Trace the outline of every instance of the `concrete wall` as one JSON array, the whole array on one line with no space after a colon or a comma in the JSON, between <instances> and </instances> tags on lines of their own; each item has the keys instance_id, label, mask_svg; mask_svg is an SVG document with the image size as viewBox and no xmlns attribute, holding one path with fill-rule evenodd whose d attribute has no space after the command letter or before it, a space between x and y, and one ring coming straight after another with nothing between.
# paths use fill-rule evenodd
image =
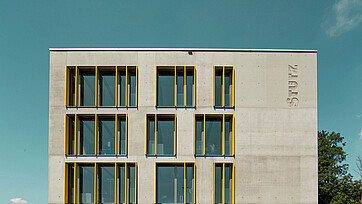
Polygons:
<instances>
[{"instance_id":1,"label":"concrete wall","mask_svg":"<svg viewBox=\"0 0 362 204\"><path fill-rule=\"evenodd\" d=\"M115 51L100 52L92 51L75 52L69 51L57 52L53 50L50 54L49 142L49 182L48 202L52 204L63 203L63 171L65 162L105 161L118 162L138 162L138 201L142 204L150 204L154 202L154 164L159 161L180 162L196 162L196 202L201 204L212 203L213 193L213 162L235 162L235 203L318 203L317 164L317 54L312 52L194 52L191 56L186 52L173 52L141 51L137 52ZM93 65L138 65L139 77L138 109L112 108L68 108L64 107L65 79L65 69L66 65ZM64 115L75 113L109 113L128 114L128 146L129 152L128 157L105 157L100 158L84 157L64 157ZM202 158L193 156L193 114L208 114L210 113L230 113L235 115L235 158L212 157ZM155 65L196 65L196 109L155 108ZM146 158L144 154L145 148L145 115L154 113L177 113L177 157ZM235 65L235 109L213 109L213 69L213 65ZM287 99L291 97L298 98L298 104L289 105ZM297 81L299 87L292 87L296 83L288 81Z\"/></svg>"}]
</instances>

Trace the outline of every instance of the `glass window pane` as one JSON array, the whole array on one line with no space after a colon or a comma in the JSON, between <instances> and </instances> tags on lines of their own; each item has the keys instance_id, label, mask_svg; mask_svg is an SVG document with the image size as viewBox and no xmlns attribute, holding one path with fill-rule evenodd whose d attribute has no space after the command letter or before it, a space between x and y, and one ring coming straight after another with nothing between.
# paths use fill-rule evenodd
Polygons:
<instances>
[{"instance_id":1,"label":"glass window pane","mask_svg":"<svg viewBox=\"0 0 362 204\"><path fill-rule=\"evenodd\" d=\"M68 117L68 134L69 138L68 145L68 153L70 154L74 154L75 152L75 145L74 147L75 141L75 121L74 117Z\"/></svg>"},{"instance_id":2,"label":"glass window pane","mask_svg":"<svg viewBox=\"0 0 362 204\"><path fill-rule=\"evenodd\" d=\"M193 199L194 187L194 170L193 166L187 166L186 169L186 203L193 203Z\"/></svg>"},{"instance_id":3,"label":"glass window pane","mask_svg":"<svg viewBox=\"0 0 362 204\"><path fill-rule=\"evenodd\" d=\"M135 181L135 168L134 166L130 166L128 171L129 183L129 192L128 199L130 203L135 203L135 194L136 190L135 186L136 188Z\"/></svg>"},{"instance_id":4,"label":"glass window pane","mask_svg":"<svg viewBox=\"0 0 362 204\"><path fill-rule=\"evenodd\" d=\"M114 167L115 166L100 166L99 171L99 192L98 203L99 201L102 203L114 203L114 193L115 177L114 172L115 174Z\"/></svg>"},{"instance_id":5,"label":"glass window pane","mask_svg":"<svg viewBox=\"0 0 362 204\"><path fill-rule=\"evenodd\" d=\"M158 71L157 88L157 95L158 99L157 100L157 105L160 106L173 106L175 105L174 102L175 86L174 81L174 72Z\"/></svg>"},{"instance_id":6,"label":"glass window pane","mask_svg":"<svg viewBox=\"0 0 362 204\"><path fill-rule=\"evenodd\" d=\"M189 106L193 106L194 86L194 75L193 77L194 73L193 70L189 70L187 71L186 82L186 105Z\"/></svg>"},{"instance_id":7,"label":"glass window pane","mask_svg":"<svg viewBox=\"0 0 362 204\"><path fill-rule=\"evenodd\" d=\"M232 167L230 165L226 165L225 168L225 176L224 183L225 181L224 187L225 185L224 194L225 197L224 202L227 203L231 203L232 201L231 197L232 191Z\"/></svg>"},{"instance_id":8,"label":"glass window pane","mask_svg":"<svg viewBox=\"0 0 362 204\"><path fill-rule=\"evenodd\" d=\"M95 106L95 79L94 70L80 70L79 73L79 86L80 102L80 106Z\"/></svg>"},{"instance_id":9,"label":"glass window pane","mask_svg":"<svg viewBox=\"0 0 362 204\"><path fill-rule=\"evenodd\" d=\"M95 154L95 123L94 119L86 118L80 118L79 121L79 129L78 127L80 142L80 146L79 153L82 154Z\"/></svg>"},{"instance_id":10,"label":"glass window pane","mask_svg":"<svg viewBox=\"0 0 362 204\"><path fill-rule=\"evenodd\" d=\"M174 119L172 118L173 119L158 118L157 125L157 154L162 155L173 155L174 153Z\"/></svg>"},{"instance_id":11,"label":"glass window pane","mask_svg":"<svg viewBox=\"0 0 362 204\"><path fill-rule=\"evenodd\" d=\"M221 142L222 137L221 132L222 134L222 123L221 119L217 118L208 118L210 119L206 119L205 124L206 133L205 138L205 154L208 155L221 155L222 153L222 147L221 149L222 140Z\"/></svg>"},{"instance_id":12,"label":"glass window pane","mask_svg":"<svg viewBox=\"0 0 362 204\"><path fill-rule=\"evenodd\" d=\"M222 106L222 94L221 96L222 92L222 72L218 71L216 71L215 74L215 106Z\"/></svg>"},{"instance_id":13,"label":"glass window pane","mask_svg":"<svg viewBox=\"0 0 362 204\"><path fill-rule=\"evenodd\" d=\"M222 166L215 166L215 185L214 183L215 189L214 188L215 197L215 203L221 203L222 201Z\"/></svg>"},{"instance_id":14,"label":"glass window pane","mask_svg":"<svg viewBox=\"0 0 362 204\"><path fill-rule=\"evenodd\" d=\"M79 184L79 203L93 203L94 201L94 167L92 166L79 166L78 174Z\"/></svg>"},{"instance_id":15,"label":"glass window pane","mask_svg":"<svg viewBox=\"0 0 362 204\"><path fill-rule=\"evenodd\" d=\"M99 122L99 139L100 137L99 144L100 148L99 153L103 155L115 154L115 123L114 119L100 119Z\"/></svg>"},{"instance_id":16,"label":"glass window pane","mask_svg":"<svg viewBox=\"0 0 362 204\"><path fill-rule=\"evenodd\" d=\"M175 201L175 167L173 166L157 166L157 203L174 203Z\"/></svg>"},{"instance_id":17,"label":"glass window pane","mask_svg":"<svg viewBox=\"0 0 362 204\"><path fill-rule=\"evenodd\" d=\"M120 134L119 132L120 136L119 134L120 142L120 153L121 155L125 155L126 153L126 144L127 146L126 141L126 120L123 118L119 118L119 128Z\"/></svg>"},{"instance_id":18,"label":"glass window pane","mask_svg":"<svg viewBox=\"0 0 362 204\"><path fill-rule=\"evenodd\" d=\"M184 167L182 166L177 166L175 167L176 175L176 180L175 178L176 186L176 192L177 194L176 199L177 203L183 203L184 201Z\"/></svg>"},{"instance_id":19,"label":"glass window pane","mask_svg":"<svg viewBox=\"0 0 362 204\"><path fill-rule=\"evenodd\" d=\"M75 104L75 86L76 88L75 80L76 78L75 73L75 69L69 69L69 80L68 85L69 91L68 95L69 93L69 106L74 106Z\"/></svg>"},{"instance_id":20,"label":"glass window pane","mask_svg":"<svg viewBox=\"0 0 362 204\"><path fill-rule=\"evenodd\" d=\"M119 166L118 169L118 176L119 182L118 180L119 186L118 185L119 196L119 203L126 203L125 200L125 195L126 191L125 184L125 166Z\"/></svg>"},{"instance_id":21,"label":"glass window pane","mask_svg":"<svg viewBox=\"0 0 362 204\"><path fill-rule=\"evenodd\" d=\"M196 119L196 136L195 134L196 140L196 155L203 155L203 141L202 143L203 137L203 121L200 117L200 119Z\"/></svg>"},{"instance_id":22,"label":"glass window pane","mask_svg":"<svg viewBox=\"0 0 362 204\"><path fill-rule=\"evenodd\" d=\"M231 135L231 119L227 118L225 120L225 126L224 124L225 131L224 136L225 148L224 152L225 150L225 155L230 155L232 154L231 147L231 140L232 142Z\"/></svg>"},{"instance_id":23,"label":"glass window pane","mask_svg":"<svg viewBox=\"0 0 362 204\"><path fill-rule=\"evenodd\" d=\"M115 104L115 75L114 70L108 70L106 71L101 71L99 81L100 79L100 87L101 85L100 92L101 95L100 100L100 105L103 106L114 106Z\"/></svg>"},{"instance_id":24,"label":"glass window pane","mask_svg":"<svg viewBox=\"0 0 362 204\"><path fill-rule=\"evenodd\" d=\"M224 89L225 95L225 104L223 105L227 106L231 106L231 93L232 95L231 90L231 73L230 71L226 72L225 70L225 91Z\"/></svg>"},{"instance_id":25,"label":"glass window pane","mask_svg":"<svg viewBox=\"0 0 362 204\"><path fill-rule=\"evenodd\" d=\"M155 153L155 123L154 118L149 118L148 121L148 129L147 127L148 135L148 154L150 154L154 155Z\"/></svg>"},{"instance_id":26,"label":"glass window pane","mask_svg":"<svg viewBox=\"0 0 362 204\"><path fill-rule=\"evenodd\" d=\"M126 75L125 68L123 69L119 69L118 76L119 74L119 95L120 99L119 102L119 106L125 106L126 104Z\"/></svg>"},{"instance_id":27,"label":"glass window pane","mask_svg":"<svg viewBox=\"0 0 362 204\"><path fill-rule=\"evenodd\" d=\"M74 165L72 164L68 164L68 201L66 202L71 203L75 202L74 201Z\"/></svg>"},{"instance_id":28,"label":"glass window pane","mask_svg":"<svg viewBox=\"0 0 362 204\"><path fill-rule=\"evenodd\" d=\"M128 72L129 80L128 78L129 88L129 106L136 106L136 74L135 70L130 70L130 68Z\"/></svg>"},{"instance_id":29,"label":"glass window pane","mask_svg":"<svg viewBox=\"0 0 362 204\"><path fill-rule=\"evenodd\" d=\"M177 73L177 106L184 106L184 77L183 72L179 71Z\"/></svg>"}]
</instances>

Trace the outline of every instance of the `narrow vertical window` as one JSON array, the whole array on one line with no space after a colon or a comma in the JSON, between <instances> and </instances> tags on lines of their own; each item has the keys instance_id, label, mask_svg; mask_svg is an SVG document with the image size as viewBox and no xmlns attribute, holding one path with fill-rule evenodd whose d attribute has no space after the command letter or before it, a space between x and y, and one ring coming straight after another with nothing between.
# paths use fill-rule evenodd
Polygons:
<instances>
[{"instance_id":1,"label":"narrow vertical window","mask_svg":"<svg viewBox=\"0 0 362 204\"><path fill-rule=\"evenodd\" d=\"M194 190L195 186L194 173L194 164L189 164L184 163L180 164L156 164L156 203L194 203Z\"/></svg>"},{"instance_id":2,"label":"narrow vertical window","mask_svg":"<svg viewBox=\"0 0 362 204\"><path fill-rule=\"evenodd\" d=\"M79 70L79 85L78 83L79 91L79 105L82 106L95 106L95 92L96 88L95 77L95 71L94 67L83 67L79 68L78 66Z\"/></svg>"},{"instance_id":3,"label":"narrow vertical window","mask_svg":"<svg viewBox=\"0 0 362 204\"><path fill-rule=\"evenodd\" d=\"M234 74L234 67L232 66L215 66L214 69L214 107L217 108L234 107Z\"/></svg>"},{"instance_id":4,"label":"narrow vertical window","mask_svg":"<svg viewBox=\"0 0 362 204\"><path fill-rule=\"evenodd\" d=\"M65 131L68 131L67 138L68 136L68 154L70 155L74 155L75 153L75 140L76 136L75 127L75 116L65 116L68 118L66 122L68 123L67 126L67 130Z\"/></svg>"},{"instance_id":5,"label":"narrow vertical window","mask_svg":"<svg viewBox=\"0 0 362 204\"><path fill-rule=\"evenodd\" d=\"M147 129L146 133L147 143L147 149L146 151L147 155L166 155L170 156L176 154L176 148L175 144L176 138L176 119L175 115L147 115Z\"/></svg>"},{"instance_id":6,"label":"narrow vertical window","mask_svg":"<svg viewBox=\"0 0 362 204\"><path fill-rule=\"evenodd\" d=\"M135 107L136 106L137 82L136 74L137 70L135 66L131 67L128 67L128 86L129 92L128 90L129 95L128 100L128 106L133 107Z\"/></svg>"},{"instance_id":7,"label":"narrow vertical window","mask_svg":"<svg viewBox=\"0 0 362 204\"><path fill-rule=\"evenodd\" d=\"M118 116L118 133L119 142L118 147L119 145L119 150L118 150L120 155L126 155L127 153L127 120L126 115L122 115L124 116Z\"/></svg>"},{"instance_id":8,"label":"narrow vertical window","mask_svg":"<svg viewBox=\"0 0 362 204\"><path fill-rule=\"evenodd\" d=\"M137 78L137 66L117 66L118 82L117 86L118 94L118 106L125 107L136 107L137 105L137 83L138 85Z\"/></svg>"},{"instance_id":9,"label":"narrow vertical window","mask_svg":"<svg viewBox=\"0 0 362 204\"><path fill-rule=\"evenodd\" d=\"M79 199L78 203L93 203L94 201L94 166L88 165L79 165L78 170L78 175L79 191L78 189L79 195Z\"/></svg>"},{"instance_id":10,"label":"narrow vertical window","mask_svg":"<svg viewBox=\"0 0 362 204\"><path fill-rule=\"evenodd\" d=\"M118 81L119 85L118 83L119 101L119 106L126 106L126 91L127 87L126 74L126 67L118 67L118 77L119 77Z\"/></svg>"},{"instance_id":11,"label":"narrow vertical window","mask_svg":"<svg viewBox=\"0 0 362 204\"><path fill-rule=\"evenodd\" d=\"M111 116L99 116L98 123L98 127L99 143L98 141L99 149L99 154L104 155L114 155L115 153L115 124L114 117L113 115Z\"/></svg>"},{"instance_id":12,"label":"narrow vertical window","mask_svg":"<svg viewBox=\"0 0 362 204\"><path fill-rule=\"evenodd\" d=\"M74 201L74 164L71 163L67 164L66 162L65 167L65 200L64 198L65 203L73 203Z\"/></svg>"},{"instance_id":13,"label":"narrow vertical window","mask_svg":"<svg viewBox=\"0 0 362 204\"><path fill-rule=\"evenodd\" d=\"M214 203L217 204L221 203L224 204L230 204L235 203L234 200L234 164L226 163L217 163L215 164L214 165Z\"/></svg>"},{"instance_id":14,"label":"narrow vertical window","mask_svg":"<svg viewBox=\"0 0 362 204\"><path fill-rule=\"evenodd\" d=\"M78 149L79 154L84 155L94 155L95 153L95 121L94 116L79 116L78 123L79 146L79 151Z\"/></svg>"},{"instance_id":15,"label":"narrow vertical window","mask_svg":"<svg viewBox=\"0 0 362 204\"><path fill-rule=\"evenodd\" d=\"M161 107L195 107L195 84L194 86L195 81L194 77L195 71L195 66L156 66L156 106Z\"/></svg>"},{"instance_id":16,"label":"narrow vertical window","mask_svg":"<svg viewBox=\"0 0 362 204\"><path fill-rule=\"evenodd\" d=\"M195 156L234 156L233 147L233 139L234 141L233 133L234 135L233 128L234 128L233 123L234 120L233 115L202 115L195 115Z\"/></svg>"},{"instance_id":17,"label":"narrow vertical window","mask_svg":"<svg viewBox=\"0 0 362 204\"><path fill-rule=\"evenodd\" d=\"M98 200L97 203L114 203L115 193L115 169L114 165L99 165L98 170L98 182L97 180L98 187L98 197L97 195Z\"/></svg>"},{"instance_id":18,"label":"narrow vertical window","mask_svg":"<svg viewBox=\"0 0 362 204\"><path fill-rule=\"evenodd\" d=\"M66 70L66 93L66 106L75 106L76 104L75 100L76 100L75 90L76 86L76 69L78 69L74 66L68 66Z\"/></svg>"},{"instance_id":19,"label":"narrow vertical window","mask_svg":"<svg viewBox=\"0 0 362 204\"><path fill-rule=\"evenodd\" d=\"M102 106L115 106L115 100L116 94L115 90L116 86L115 81L116 83L115 75L115 71L114 67L99 67L99 87L100 85L99 94L99 105Z\"/></svg>"},{"instance_id":20,"label":"narrow vertical window","mask_svg":"<svg viewBox=\"0 0 362 204\"><path fill-rule=\"evenodd\" d=\"M137 173L137 169L136 164L132 163L127 163L125 164L119 164L118 167L118 176L117 181L118 185L118 197L117 195L118 201L115 203L136 203L137 201L137 192L136 194L137 188L136 190L137 184L137 179L136 175Z\"/></svg>"}]
</instances>

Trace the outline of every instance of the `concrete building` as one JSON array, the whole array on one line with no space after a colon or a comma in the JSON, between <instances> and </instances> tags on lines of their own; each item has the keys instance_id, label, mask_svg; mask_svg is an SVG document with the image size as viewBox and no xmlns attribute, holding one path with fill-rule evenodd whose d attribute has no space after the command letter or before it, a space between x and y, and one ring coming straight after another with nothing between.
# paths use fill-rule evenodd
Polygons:
<instances>
[{"instance_id":1,"label":"concrete building","mask_svg":"<svg viewBox=\"0 0 362 204\"><path fill-rule=\"evenodd\" d=\"M161 203L300 203L318 203L317 136L317 50L195 49L153 48L50 48L49 129L48 204L71 203L138 203L142 204Z\"/></svg>"}]
</instances>

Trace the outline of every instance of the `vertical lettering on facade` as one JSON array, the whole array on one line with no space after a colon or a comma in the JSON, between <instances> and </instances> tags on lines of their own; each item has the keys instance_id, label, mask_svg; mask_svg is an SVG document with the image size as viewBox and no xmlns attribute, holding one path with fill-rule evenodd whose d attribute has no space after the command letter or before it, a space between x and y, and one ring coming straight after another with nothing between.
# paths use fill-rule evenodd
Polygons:
<instances>
[{"instance_id":1,"label":"vertical lettering on facade","mask_svg":"<svg viewBox=\"0 0 362 204\"><path fill-rule=\"evenodd\" d=\"M288 65L288 97L286 101L286 102L290 107L294 107L298 106L299 102L298 95L298 65Z\"/></svg>"}]
</instances>

